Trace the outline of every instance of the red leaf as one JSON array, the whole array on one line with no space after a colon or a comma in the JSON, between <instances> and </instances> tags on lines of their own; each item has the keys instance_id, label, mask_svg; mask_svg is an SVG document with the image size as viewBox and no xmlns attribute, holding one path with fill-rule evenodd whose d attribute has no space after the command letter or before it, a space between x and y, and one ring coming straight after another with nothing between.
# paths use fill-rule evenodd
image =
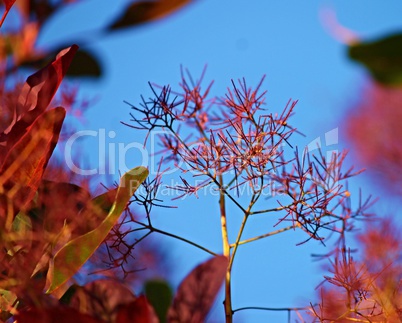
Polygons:
<instances>
[{"instance_id":1,"label":"red leaf","mask_svg":"<svg viewBox=\"0 0 402 323\"><path fill-rule=\"evenodd\" d=\"M39 186L45 168L57 142L64 118L66 113L64 108L59 107L46 112L38 118L28 130L26 134L10 149L9 153L5 156L5 160L0 169L0 187L8 200L12 200L15 208L14 214L32 200ZM5 212L5 206L0 207L0 212Z\"/></svg>"},{"instance_id":2,"label":"red leaf","mask_svg":"<svg viewBox=\"0 0 402 323\"><path fill-rule=\"evenodd\" d=\"M51 323L55 322L60 323L72 323L70 322L79 323L104 323L104 321L99 320L92 317L88 315L80 313L80 312L72 308L64 307L60 306L60 307L49 308L45 309L34 309L23 311L19 311L19 313L14 317L18 323Z\"/></svg>"},{"instance_id":3,"label":"red leaf","mask_svg":"<svg viewBox=\"0 0 402 323\"><path fill-rule=\"evenodd\" d=\"M135 296L127 286L116 281L104 279L99 279L80 287L78 287L71 299L69 306L75 308L81 312L106 321L109 322L120 322L115 319L119 307L135 301Z\"/></svg>"},{"instance_id":4,"label":"red leaf","mask_svg":"<svg viewBox=\"0 0 402 323\"><path fill-rule=\"evenodd\" d=\"M179 287L176 295L168 313L168 322L190 322L194 323L203 322L208 313L221 286L225 276L228 264L228 259L224 256L217 256L203 263L195 268L182 282Z\"/></svg>"},{"instance_id":5,"label":"red leaf","mask_svg":"<svg viewBox=\"0 0 402 323\"><path fill-rule=\"evenodd\" d=\"M135 301L121 307L117 315L116 322L123 323L133 323L131 322L140 323L157 323L158 319L152 307L147 300L145 296L139 296Z\"/></svg>"},{"instance_id":6,"label":"red leaf","mask_svg":"<svg viewBox=\"0 0 402 323\"><path fill-rule=\"evenodd\" d=\"M3 14L2 18L0 22L0 27L1 27L9 11L15 2L17 0L3 0L3 1L5 5L5 12Z\"/></svg>"},{"instance_id":7,"label":"red leaf","mask_svg":"<svg viewBox=\"0 0 402 323\"><path fill-rule=\"evenodd\" d=\"M4 161L3 156L8 153L10 148L21 138L28 128L47 108L55 94L78 48L76 44L59 53L54 61L42 69L27 78L26 82L22 88L14 114L14 119L4 132L0 136L0 164Z\"/></svg>"},{"instance_id":8,"label":"red leaf","mask_svg":"<svg viewBox=\"0 0 402 323\"><path fill-rule=\"evenodd\" d=\"M6 10L10 10L10 9L15 2L17 0L3 0L4 4L5 4Z\"/></svg>"}]
</instances>

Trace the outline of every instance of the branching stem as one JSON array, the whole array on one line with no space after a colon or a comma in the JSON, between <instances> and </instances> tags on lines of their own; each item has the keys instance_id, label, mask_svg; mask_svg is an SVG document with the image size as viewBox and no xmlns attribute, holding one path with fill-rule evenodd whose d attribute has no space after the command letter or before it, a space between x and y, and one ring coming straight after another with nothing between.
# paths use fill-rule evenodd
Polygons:
<instances>
[{"instance_id":1,"label":"branching stem","mask_svg":"<svg viewBox=\"0 0 402 323\"><path fill-rule=\"evenodd\" d=\"M210 254L214 256L217 256L218 254L196 243L192 241L177 235L158 229L153 226L148 225L138 221L133 221L136 223L146 228L151 232L155 232L168 236L187 243Z\"/></svg>"},{"instance_id":2,"label":"branching stem","mask_svg":"<svg viewBox=\"0 0 402 323\"><path fill-rule=\"evenodd\" d=\"M223 253L229 260L231 256L230 253L230 247L228 235L227 222L225 204L225 192L221 188L220 193L219 202L220 210L221 226L223 249ZM231 297L231 273L230 266L228 266L225 279L225 298L224 303L226 319L226 323L231 323L233 314L232 310ZM223 176L219 174L219 185L223 189Z\"/></svg>"},{"instance_id":3,"label":"branching stem","mask_svg":"<svg viewBox=\"0 0 402 323\"><path fill-rule=\"evenodd\" d=\"M241 245L258 240L275 235L289 230L294 228L294 225L273 231L265 234L248 239L244 240L238 242L237 245ZM229 246L232 248L236 247L236 243L232 244Z\"/></svg>"}]
</instances>

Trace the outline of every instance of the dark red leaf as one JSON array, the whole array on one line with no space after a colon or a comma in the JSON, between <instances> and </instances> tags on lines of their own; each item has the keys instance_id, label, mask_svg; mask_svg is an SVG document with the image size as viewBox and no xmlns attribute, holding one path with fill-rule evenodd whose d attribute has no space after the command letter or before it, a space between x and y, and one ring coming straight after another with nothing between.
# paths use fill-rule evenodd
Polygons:
<instances>
[{"instance_id":1,"label":"dark red leaf","mask_svg":"<svg viewBox=\"0 0 402 323\"><path fill-rule=\"evenodd\" d=\"M104 279L98 279L81 287L77 287L75 292L71 299L69 306L80 310L80 312L90 315L99 319L102 319L108 322L117 322L116 317L119 306L123 306L134 301L135 301L135 296L127 286L116 281Z\"/></svg>"},{"instance_id":2,"label":"dark red leaf","mask_svg":"<svg viewBox=\"0 0 402 323\"><path fill-rule=\"evenodd\" d=\"M0 164L4 162L3 156L8 153L10 149L26 132L28 127L45 111L56 92L78 48L76 44L59 53L54 61L42 69L27 78L26 82L22 88L14 114L14 118L11 123L0 136Z\"/></svg>"},{"instance_id":3,"label":"dark red leaf","mask_svg":"<svg viewBox=\"0 0 402 323\"><path fill-rule=\"evenodd\" d=\"M0 22L0 27L1 27L9 11L15 2L17 0L3 0L3 1L5 5L5 12L3 14L2 18Z\"/></svg>"},{"instance_id":4,"label":"dark red leaf","mask_svg":"<svg viewBox=\"0 0 402 323\"><path fill-rule=\"evenodd\" d=\"M104 323L104 321L99 320L92 317L86 314L81 313L75 309L67 307L60 306L58 307L43 309L34 309L23 311L19 311L15 318L18 323L55 323L53 322L62 323Z\"/></svg>"},{"instance_id":5,"label":"dark red leaf","mask_svg":"<svg viewBox=\"0 0 402 323\"><path fill-rule=\"evenodd\" d=\"M119 311L117 315L116 322L123 323L133 323L131 322L140 323L157 323L158 319L152 307L147 300L145 296L139 296L135 301L121 307L120 307Z\"/></svg>"},{"instance_id":6,"label":"dark red leaf","mask_svg":"<svg viewBox=\"0 0 402 323\"><path fill-rule=\"evenodd\" d=\"M10 9L15 2L17 0L3 0L4 4L5 4L6 10L10 10Z\"/></svg>"},{"instance_id":7,"label":"dark red leaf","mask_svg":"<svg viewBox=\"0 0 402 323\"><path fill-rule=\"evenodd\" d=\"M182 282L179 287L173 303L168 312L168 322L176 322L174 323L185 322L199 323L203 322L209 311L224 280L228 264L228 259L224 256L217 256L203 263L195 268Z\"/></svg>"},{"instance_id":8,"label":"dark red leaf","mask_svg":"<svg viewBox=\"0 0 402 323\"><path fill-rule=\"evenodd\" d=\"M57 142L64 118L66 112L64 108L59 107L48 111L43 114L27 129L27 133L10 149L9 153L5 156L5 160L0 169L0 187L3 191L3 199L2 204L6 200L12 201L14 206L14 213L25 206L33 199L34 195L38 188L45 168ZM0 213L5 212L6 208L4 205L0 208Z\"/></svg>"},{"instance_id":9,"label":"dark red leaf","mask_svg":"<svg viewBox=\"0 0 402 323\"><path fill-rule=\"evenodd\" d=\"M191 0L161 0L157 1L137 1L128 6L122 16L117 19L109 28L113 30L123 28L134 26L146 22L158 19L170 14L191 2Z\"/></svg>"}]
</instances>

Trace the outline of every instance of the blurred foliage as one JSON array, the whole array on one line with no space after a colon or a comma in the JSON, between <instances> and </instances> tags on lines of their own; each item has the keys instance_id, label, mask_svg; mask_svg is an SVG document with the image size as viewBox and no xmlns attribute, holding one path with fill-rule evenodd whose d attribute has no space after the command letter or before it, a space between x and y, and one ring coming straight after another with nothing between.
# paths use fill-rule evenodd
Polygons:
<instances>
[{"instance_id":1,"label":"blurred foliage","mask_svg":"<svg viewBox=\"0 0 402 323\"><path fill-rule=\"evenodd\" d=\"M17 28L11 28L0 36L0 60L8 63L1 67L8 74L15 72L20 67L25 67L36 69L43 67L58 53L61 47L65 48L66 41L61 39L57 47L46 49L38 49L35 44L46 22L56 16L60 10L68 6L76 5L84 0L59 0L55 1L45 0L18 0L12 9L13 1L5 0L5 10L1 23L11 9L16 11L21 23ZM123 8L115 21L105 23L101 30L90 35L90 42L94 42L117 31L136 26L163 18L175 12L191 2L191 0L160 0L158 1L133 1ZM102 76L104 67L98 55L86 48L79 50L67 73L68 76L98 78ZM87 40L84 45L80 40L69 37L68 43L77 43L81 48L88 45Z\"/></svg>"},{"instance_id":2,"label":"blurred foliage","mask_svg":"<svg viewBox=\"0 0 402 323\"><path fill-rule=\"evenodd\" d=\"M165 323L169 307L172 301L173 295L171 288L167 282L159 280L152 280L147 282L146 281L144 288L146 297L151 304L154 308L157 315L160 323Z\"/></svg>"},{"instance_id":3,"label":"blurred foliage","mask_svg":"<svg viewBox=\"0 0 402 323\"><path fill-rule=\"evenodd\" d=\"M389 35L374 41L361 42L350 45L348 49L348 55L351 59L364 65L374 79L381 84L388 86L402 86L402 34L400 33Z\"/></svg>"},{"instance_id":4,"label":"blurred foliage","mask_svg":"<svg viewBox=\"0 0 402 323\"><path fill-rule=\"evenodd\" d=\"M61 183L45 180L43 176L49 160L58 142L61 129L67 110L62 107L48 109L79 46L74 45L61 51L53 62L29 77L23 85L15 88L9 93L18 98L4 107L12 117L0 133L0 227L0 307L1 319L5 320L12 316L19 322L36 322L53 321L62 314L64 321L89 322L102 322L97 319L73 308L59 306L58 301L66 291L64 284L77 273L90 256L94 253L111 232L135 192L149 174L145 167L134 168L122 176L119 187L109 191L92 200L86 190L70 183ZM50 297L44 293L45 286L54 297ZM112 283L115 291L118 283ZM100 282L96 285L101 287L105 285ZM101 296L102 287L96 296ZM149 312L148 307L141 311Z\"/></svg>"},{"instance_id":5,"label":"blurred foliage","mask_svg":"<svg viewBox=\"0 0 402 323\"><path fill-rule=\"evenodd\" d=\"M74 1L19 1L17 6L23 22L22 26L18 31L0 36L1 118L0 139L0 320L21 323L50 322L85 322L152 323L165 320L172 311L177 316L188 316L194 311L205 318L223 281L228 262L225 256L217 256L196 267L184 280L172 305L172 293L167 283L149 282L144 289L156 306L155 310L145 295L135 296L127 283L112 279L98 279L83 286L76 285L73 277L97 250L111 238L123 243L126 235L119 231L122 213L131 215L131 221L136 222L128 209L135 192L148 176L148 169L142 166L136 167L125 173L116 187L94 198L84 186L58 181L56 175L50 180L44 178L48 163L58 142L62 126L68 109L60 106L53 108L55 103L53 99L65 75L90 76L101 76L101 70L95 55L87 51L78 51L77 44L54 53L56 58L49 62L53 52L37 51L34 45L43 23L62 6ZM32 67L47 64L26 79L26 83L18 82L5 86L11 74L23 66ZM172 12L179 5L167 6L166 0L162 6L150 11L145 18L129 25L152 20ZM122 262L126 265L134 245L127 247ZM6 8L1 24L15 1L5 1ZM61 100L67 102L74 101L74 94ZM201 293L194 292L191 287L196 283ZM108 251L110 260L113 253L111 245ZM193 302L189 308L188 299ZM111 268L120 266L113 263Z\"/></svg>"},{"instance_id":6,"label":"blurred foliage","mask_svg":"<svg viewBox=\"0 0 402 323\"><path fill-rule=\"evenodd\" d=\"M158 1L148 1L134 2L128 6L126 8L122 14L118 18L115 22L110 25L110 30L115 30L135 26L147 22L162 18L176 11L182 7L190 3L192 0L162 0Z\"/></svg>"},{"instance_id":7,"label":"blurred foliage","mask_svg":"<svg viewBox=\"0 0 402 323\"><path fill-rule=\"evenodd\" d=\"M102 77L102 66L100 62L99 58L96 54L89 50L85 49L79 49L76 54L66 74L67 76L84 77ZM37 59L29 60L22 62L20 66L23 67L38 69L45 65L52 60L53 54L48 54L48 55L41 57ZM61 50L59 49L57 52Z\"/></svg>"}]
</instances>

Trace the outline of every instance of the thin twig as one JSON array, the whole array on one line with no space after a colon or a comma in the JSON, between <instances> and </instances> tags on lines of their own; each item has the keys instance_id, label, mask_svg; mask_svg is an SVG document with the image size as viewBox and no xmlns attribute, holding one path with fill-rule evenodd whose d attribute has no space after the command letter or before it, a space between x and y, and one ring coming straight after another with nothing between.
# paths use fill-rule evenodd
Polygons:
<instances>
[{"instance_id":1,"label":"thin twig","mask_svg":"<svg viewBox=\"0 0 402 323\"><path fill-rule=\"evenodd\" d=\"M267 233L259 236L244 240L238 242L237 245L242 245L247 243L265 238L271 236L287 231L291 229L292 229L296 228L292 225L293 226L290 226ZM236 247L236 243L232 244L229 246L232 248Z\"/></svg>"},{"instance_id":2,"label":"thin twig","mask_svg":"<svg viewBox=\"0 0 402 323\"><path fill-rule=\"evenodd\" d=\"M158 229L153 226L150 226L141 222L137 221L133 221L136 223L148 229L152 232L156 232L173 238L180 240L196 247L214 256L217 256L218 254L196 243L192 241L174 234Z\"/></svg>"}]
</instances>

